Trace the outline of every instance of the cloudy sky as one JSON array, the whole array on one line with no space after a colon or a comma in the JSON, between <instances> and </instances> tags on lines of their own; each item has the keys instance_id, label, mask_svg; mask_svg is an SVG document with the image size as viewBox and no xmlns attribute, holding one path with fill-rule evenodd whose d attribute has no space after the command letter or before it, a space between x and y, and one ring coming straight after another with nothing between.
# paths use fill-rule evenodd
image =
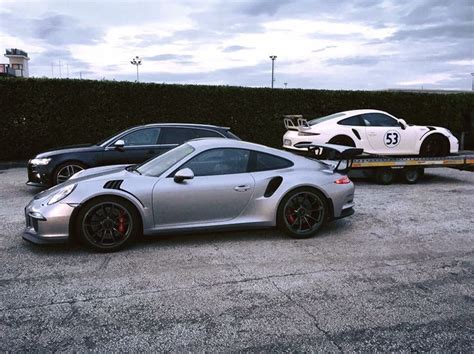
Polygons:
<instances>
[{"instance_id":1,"label":"cloudy sky","mask_svg":"<svg viewBox=\"0 0 474 354\"><path fill-rule=\"evenodd\" d=\"M474 70L474 0L195 0L144 0L140 1L102 0L29 0L0 0L0 50L13 47L28 51L30 58L30 76L59 77L59 69L64 77L98 79L135 80L136 72L130 61L136 55L141 56L140 80L150 82L232 85L263 87L271 84L271 61L268 55L278 55L275 64L275 87L284 87L285 81L290 88L357 89L370 90L392 88L458 89L467 90L471 88L471 74Z\"/></svg>"}]
</instances>

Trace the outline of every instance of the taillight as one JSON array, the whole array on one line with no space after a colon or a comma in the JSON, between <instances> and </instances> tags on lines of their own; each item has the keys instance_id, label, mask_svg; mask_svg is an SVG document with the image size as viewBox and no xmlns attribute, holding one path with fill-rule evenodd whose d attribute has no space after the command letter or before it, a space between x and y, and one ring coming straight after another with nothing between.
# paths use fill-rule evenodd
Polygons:
<instances>
[{"instance_id":1,"label":"taillight","mask_svg":"<svg viewBox=\"0 0 474 354\"><path fill-rule=\"evenodd\" d=\"M334 183L339 184L347 184L351 183L351 180L347 177L349 176L344 176L340 178L335 181Z\"/></svg>"}]
</instances>

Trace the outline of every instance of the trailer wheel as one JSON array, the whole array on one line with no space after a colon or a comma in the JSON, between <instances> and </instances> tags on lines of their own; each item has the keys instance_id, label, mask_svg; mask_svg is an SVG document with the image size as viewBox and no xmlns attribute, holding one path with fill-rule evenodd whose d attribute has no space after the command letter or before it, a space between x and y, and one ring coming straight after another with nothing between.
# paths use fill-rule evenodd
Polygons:
<instances>
[{"instance_id":1,"label":"trailer wheel","mask_svg":"<svg viewBox=\"0 0 474 354\"><path fill-rule=\"evenodd\" d=\"M381 168L376 170L375 177L377 183L383 185L389 185L393 183L395 176L394 171L390 168Z\"/></svg>"},{"instance_id":2,"label":"trailer wheel","mask_svg":"<svg viewBox=\"0 0 474 354\"><path fill-rule=\"evenodd\" d=\"M408 184L413 184L417 183L417 182L421 176L421 170L423 169L415 168L404 168L402 171L402 176L404 181Z\"/></svg>"}]
</instances>

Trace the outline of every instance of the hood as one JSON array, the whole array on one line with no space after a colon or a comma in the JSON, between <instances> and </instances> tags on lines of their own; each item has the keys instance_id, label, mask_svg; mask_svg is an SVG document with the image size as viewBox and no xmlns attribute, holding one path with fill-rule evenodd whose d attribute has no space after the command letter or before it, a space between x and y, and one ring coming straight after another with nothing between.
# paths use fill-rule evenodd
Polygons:
<instances>
[{"instance_id":1,"label":"hood","mask_svg":"<svg viewBox=\"0 0 474 354\"><path fill-rule=\"evenodd\" d=\"M80 145L75 145L56 148L54 150L50 150L46 152L36 155L36 158L44 158L51 157L55 155L66 154L66 153L89 152L96 152L101 151L104 149L100 146L91 144L82 144Z\"/></svg>"},{"instance_id":2,"label":"hood","mask_svg":"<svg viewBox=\"0 0 474 354\"><path fill-rule=\"evenodd\" d=\"M68 180L62 183L45 190L35 195L33 199L39 199L47 197L53 194L57 191L71 184L79 183L85 181L93 179L99 179L103 178L108 180L109 179L124 179L130 176L130 172L129 172L124 168L130 165L113 165L109 166L105 166L84 170L78 173L78 176L73 176Z\"/></svg>"},{"instance_id":3,"label":"hood","mask_svg":"<svg viewBox=\"0 0 474 354\"><path fill-rule=\"evenodd\" d=\"M68 181L82 181L82 180L100 176L112 174L116 172L122 171L131 164L124 164L122 165L113 165L90 168L79 172L72 176Z\"/></svg>"}]
</instances>

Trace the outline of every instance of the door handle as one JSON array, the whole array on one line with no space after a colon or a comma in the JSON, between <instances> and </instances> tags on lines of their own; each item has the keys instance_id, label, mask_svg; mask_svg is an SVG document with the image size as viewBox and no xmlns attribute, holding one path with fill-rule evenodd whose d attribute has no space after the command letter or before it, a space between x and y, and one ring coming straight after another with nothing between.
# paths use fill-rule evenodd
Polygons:
<instances>
[{"instance_id":1,"label":"door handle","mask_svg":"<svg viewBox=\"0 0 474 354\"><path fill-rule=\"evenodd\" d=\"M371 136L375 136L378 135L374 132L369 132L368 135Z\"/></svg>"},{"instance_id":2,"label":"door handle","mask_svg":"<svg viewBox=\"0 0 474 354\"><path fill-rule=\"evenodd\" d=\"M250 188L250 186L248 185L242 185L234 187L234 190L240 192L244 192L249 190Z\"/></svg>"}]
</instances>

